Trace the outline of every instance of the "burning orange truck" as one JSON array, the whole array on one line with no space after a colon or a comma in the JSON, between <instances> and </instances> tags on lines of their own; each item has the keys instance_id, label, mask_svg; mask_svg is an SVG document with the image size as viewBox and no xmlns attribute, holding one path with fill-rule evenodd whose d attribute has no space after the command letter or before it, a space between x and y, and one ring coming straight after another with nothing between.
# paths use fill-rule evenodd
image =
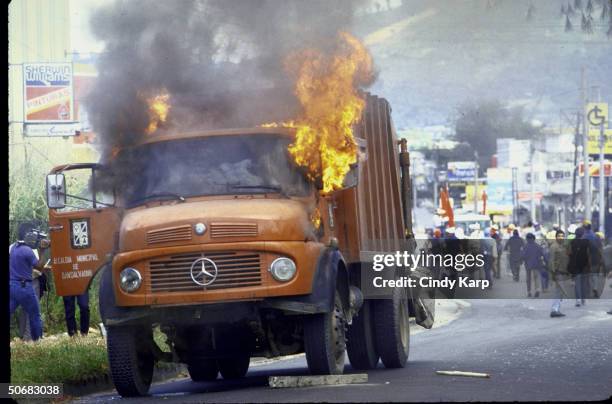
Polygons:
<instances>
[{"instance_id":1,"label":"burning orange truck","mask_svg":"<svg viewBox=\"0 0 612 404\"><path fill-rule=\"evenodd\" d=\"M412 237L409 162L405 144L398 144L387 100L367 94L362 118L354 129L360 156L338 189L323 193L321 179L307 175L290 158L289 151L296 129L271 127L151 135L136 145L119 150L113 158L127 167L121 180L129 185L113 195L101 194L96 183L105 168L100 164L80 164L57 167L46 177L55 286L59 295L81 295L98 275L100 311L106 330L110 372L118 392L124 397L147 393L156 360L185 362L194 381L244 377L252 357L274 357L304 352L312 374L342 374L347 352L353 369L371 369L381 360L386 367L405 367L409 346L409 315L416 316L418 323L430 328L434 317L427 302L400 288L375 299L364 294L363 275L370 272L372 254L399 250ZM73 195L71 174L87 171L89 195ZM165 334L172 352L163 352L152 339L155 326Z\"/></svg>"}]
</instances>

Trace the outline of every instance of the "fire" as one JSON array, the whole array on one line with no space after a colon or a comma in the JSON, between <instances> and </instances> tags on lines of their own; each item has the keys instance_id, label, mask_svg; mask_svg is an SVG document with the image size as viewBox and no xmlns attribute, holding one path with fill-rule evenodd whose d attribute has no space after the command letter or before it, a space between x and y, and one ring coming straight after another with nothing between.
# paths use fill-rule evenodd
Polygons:
<instances>
[{"instance_id":1,"label":"fire","mask_svg":"<svg viewBox=\"0 0 612 404\"><path fill-rule=\"evenodd\" d=\"M151 98L147 99L147 102L149 110L149 124L146 130L146 134L150 134L156 131L160 125L166 122L170 106L168 102L170 97L168 93L164 91L164 92Z\"/></svg>"},{"instance_id":2,"label":"fire","mask_svg":"<svg viewBox=\"0 0 612 404\"><path fill-rule=\"evenodd\" d=\"M330 55L316 49L309 49L290 54L285 61L286 69L297 78L294 91L302 107L302 115L293 121L283 122L282 126L296 128L296 137L288 150L297 165L306 168L310 180L321 177L323 184L323 192L327 193L342 187L343 181L351 166L357 162L357 148L352 128L360 119L366 100L358 93L359 87L370 84L373 79L373 65L371 56L363 44L355 37L342 31L338 36L335 53Z\"/></svg>"},{"instance_id":3,"label":"fire","mask_svg":"<svg viewBox=\"0 0 612 404\"><path fill-rule=\"evenodd\" d=\"M321 225L321 219L322 221L320 210L317 208L316 207L310 216L311 223L312 223L315 229L319 229Z\"/></svg>"}]
</instances>

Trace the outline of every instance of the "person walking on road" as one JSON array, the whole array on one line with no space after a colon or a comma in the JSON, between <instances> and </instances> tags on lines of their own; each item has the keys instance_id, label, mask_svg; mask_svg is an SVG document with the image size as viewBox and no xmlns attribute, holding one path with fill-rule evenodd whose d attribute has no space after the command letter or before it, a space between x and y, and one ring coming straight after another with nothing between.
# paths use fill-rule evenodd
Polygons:
<instances>
[{"instance_id":1,"label":"person walking on road","mask_svg":"<svg viewBox=\"0 0 612 404\"><path fill-rule=\"evenodd\" d=\"M490 231L491 237L495 240L496 258L494 264L494 276L497 280L501 278L501 266L502 246L502 242L501 237L498 231L496 226L492 226Z\"/></svg>"},{"instance_id":2,"label":"person walking on road","mask_svg":"<svg viewBox=\"0 0 612 404\"><path fill-rule=\"evenodd\" d=\"M570 254L569 270L574 278L575 284L576 308L586 303L585 298L588 291L588 277L591 265L590 241L584 238L584 228L581 227L576 229L575 233L575 237L570 244Z\"/></svg>"},{"instance_id":3,"label":"person walking on road","mask_svg":"<svg viewBox=\"0 0 612 404\"><path fill-rule=\"evenodd\" d=\"M590 278L589 276L590 289L592 292L592 297L598 298L602 292L605 281L605 277L603 275L602 263L603 245L602 239L600 239L592 229L592 224L588 220L583 223L584 233L584 238L589 240L591 255Z\"/></svg>"},{"instance_id":4,"label":"person walking on road","mask_svg":"<svg viewBox=\"0 0 612 404\"><path fill-rule=\"evenodd\" d=\"M519 282L520 278L520 268L522 257L522 252L525 245L524 240L520 237L517 229L514 229L512 236L508 240L503 250L509 250L509 262L513 277L515 282Z\"/></svg>"},{"instance_id":5,"label":"person walking on road","mask_svg":"<svg viewBox=\"0 0 612 404\"><path fill-rule=\"evenodd\" d=\"M526 278L528 297L532 297L531 291L532 281L534 288L534 297L539 297L540 293L540 286L539 284L540 272L546 261L545 253L542 247L535 242L535 235L532 233L528 233L526 237L527 242L522 252L522 260L524 263L526 271Z\"/></svg>"},{"instance_id":6,"label":"person walking on road","mask_svg":"<svg viewBox=\"0 0 612 404\"><path fill-rule=\"evenodd\" d=\"M561 317L566 316L560 310L563 297L567 297L566 289L566 285L571 278L569 271L568 273L569 257L569 251L567 246L565 243L565 233L561 230L556 230L555 239L550 247L549 254L549 268L552 280L554 284L554 297L551 309L550 317Z\"/></svg>"}]
</instances>

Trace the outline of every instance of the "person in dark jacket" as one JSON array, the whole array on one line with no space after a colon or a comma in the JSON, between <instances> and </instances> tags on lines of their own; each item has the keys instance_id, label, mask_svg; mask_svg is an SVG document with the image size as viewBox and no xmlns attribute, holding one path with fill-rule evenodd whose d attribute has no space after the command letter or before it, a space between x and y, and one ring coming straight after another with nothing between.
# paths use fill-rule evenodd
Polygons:
<instances>
[{"instance_id":1,"label":"person in dark jacket","mask_svg":"<svg viewBox=\"0 0 612 404\"><path fill-rule=\"evenodd\" d=\"M588 291L588 281L591 265L591 245L588 239L584 238L584 228L577 228L575 234L575 238L570 242L569 272L573 275L575 283L576 307L586 304L585 298Z\"/></svg>"},{"instance_id":2,"label":"person in dark jacket","mask_svg":"<svg viewBox=\"0 0 612 404\"><path fill-rule=\"evenodd\" d=\"M527 285L528 297L532 297L531 290L532 281L533 279L534 291L534 297L538 298L540 293L539 284L540 272L545 264L546 260L545 252L541 246L535 242L535 235L532 233L528 233L526 237L527 242L522 251L521 257L526 269L526 281Z\"/></svg>"},{"instance_id":3,"label":"person in dark jacket","mask_svg":"<svg viewBox=\"0 0 612 404\"><path fill-rule=\"evenodd\" d=\"M605 283L605 275L602 267L603 261L603 244L602 239L600 239L592 229L591 221L586 221L583 223L584 233L584 238L589 240L591 257L589 282L593 297L598 298L602 291Z\"/></svg>"},{"instance_id":4,"label":"person in dark jacket","mask_svg":"<svg viewBox=\"0 0 612 404\"><path fill-rule=\"evenodd\" d=\"M520 269L522 253L525 243L523 239L519 236L519 232L515 228L512 235L508 240L505 245L504 250L509 250L509 262L513 277L515 282L519 282L520 278Z\"/></svg>"}]
</instances>

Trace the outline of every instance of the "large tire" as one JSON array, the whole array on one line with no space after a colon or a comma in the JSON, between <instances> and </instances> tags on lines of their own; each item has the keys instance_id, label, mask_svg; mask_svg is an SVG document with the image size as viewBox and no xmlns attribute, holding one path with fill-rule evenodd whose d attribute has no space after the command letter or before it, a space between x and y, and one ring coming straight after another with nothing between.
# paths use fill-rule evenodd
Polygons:
<instances>
[{"instance_id":1,"label":"large tire","mask_svg":"<svg viewBox=\"0 0 612 404\"><path fill-rule=\"evenodd\" d=\"M335 297L334 310L329 313L322 313L310 315L304 319L304 340L306 357L309 369L312 374L342 374L344 370L344 366L346 355L346 337L345 330L346 322L341 299L337 291Z\"/></svg>"},{"instance_id":2,"label":"large tire","mask_svg":"<svg viewBox=\"0 0 612 404\"><path fill-rule=\"evenodd\" d=\"M147 394L152 381L154 362L154 357L151 350L152 336L151 327L119 326L107 328L107 348L111 377L118 393L124 397L142 396Z\"/></svg>"},{"instance_id":3,"label":"large tire","mask_svg":"<svg viewBox=\"0 0 612 404\"><path fill-rule=\"evenodd\" d=\"M409 310L405 290L400 288L394 288L392 299L382 299L374 301L375 332L376 348L386 368L400 368L404 367L407 361L409 353L410 332L409 331Z\"/></svg>"},{"instance_id":4,"label":"large tire","mask_svg":"<svg viewBox=\"0 0 612 404\"><path fill-rule=\"evenodd\" d=\"M198 360L187 364L188 371L190 376L192 380L196 382L207 381L211 381L216 380L218 375L219 371L217 363L214 359L205 359L201 360Z\"/></svg>"},{"instance_id":5,"label":"large tire","mask_svg":"<svg viewBox=\"0 0 612 404\"><path fill-rule=\"evenodd\" d=\"M243 377L247 374L250 362L250 355L243 355L237 357L220 359L217 361L220 372L224 379L238 379Z\"/></svg>"},{"instance_id":6,"label":"large tire","mask_svg":"<svg viewBox=\"0 0 612 404\"><path fill-rule=\"evenodd\" d=\"M366 370L376 368L379 360L379 356L376 350L374 323L372 316L372 301L366 300L357 315L353 318L352 323L348 328L347 343L347 350L349 359L352 367L357 370Z\"/></svg>"}]
</instances>

